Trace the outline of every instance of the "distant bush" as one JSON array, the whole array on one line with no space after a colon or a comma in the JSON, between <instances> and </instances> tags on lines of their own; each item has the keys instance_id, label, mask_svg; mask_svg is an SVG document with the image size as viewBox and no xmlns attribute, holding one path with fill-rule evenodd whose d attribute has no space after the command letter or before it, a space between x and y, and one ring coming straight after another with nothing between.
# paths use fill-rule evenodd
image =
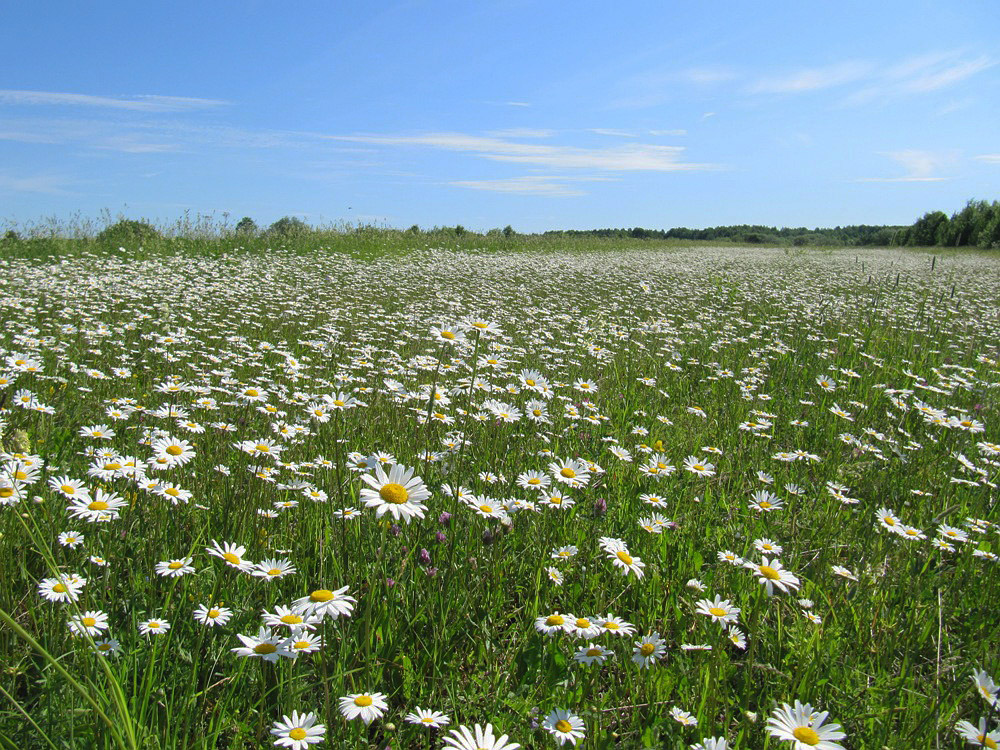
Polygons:
<instances>
[{"instance_id":1,"label":"distant bush","mask_svg":"<svg viewBox=\"0 0 1000 750\"><path fill-rule=\"evenodd\" d=\"M299 218L286 216L279 219L270 225L267 231L267 234L281 238L286 238L298 236L305 234L311 231L309 225Z\"/></svg>"},{"instance_id":2,"label":"distant bush","mask_svg":"<svg viewBox=\"0 0 1000 750\"><path fill-rule=\"evenodd\" d=\"M99 242L122 245L141 245L161 238L160 232L148 222L137 220L122 219L101 231L97 236Z\"/></svg>"},{"instance_id":3,"label":"distant bush","mask_svg":"<svg viewBox=\"0 0 1000 750\"><path fill-rule=\"evenodd\" d=\"M4 242L11 243L20 241L21 237L15 230L9 228L4 234L2 240Z\"/></svg>"},{"instance_id":4,"label":"distant bush","mask_svg":"<svg viewBox=\"0 0 1000 750\"><path fill-rule=\"evenodd\" d=\"M245 216L239 220L235 227L236 234L241 235L258 235L259 229L256 223L252 218Z\"/></svg>"}]
</instances>

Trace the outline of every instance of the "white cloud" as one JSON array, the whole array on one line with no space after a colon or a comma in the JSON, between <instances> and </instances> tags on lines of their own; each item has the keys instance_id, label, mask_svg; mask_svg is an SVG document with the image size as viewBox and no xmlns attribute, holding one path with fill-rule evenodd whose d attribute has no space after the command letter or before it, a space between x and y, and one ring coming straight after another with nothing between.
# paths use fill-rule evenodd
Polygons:
<instances>
[{"instance_id":1,"label":"white cloud","mask_svg":"<svg viewBox=\"0 0 1000 750\"><path fill-rule=\"evenodd\" d=\"M71 193L63 188L67 183L66 178L50 175L41 175L26 177L18 177L0 174L0 193L38 193L52 195L67 195Z\"/></svg>"},{"instance_id":2,"label":"white cloud","mask_svg":"<svg viewBox=\"0 0 1000 750\"><path fill-rule=\"evenodd\" d=\"M861 178L858 182L936 182L943 181L949 178L935 174L941 169L950 166L956 159L954 152L935 152L911 149L883 153L882 155L893 160L907 172L903 175L894 177L883 177Z\"/></svg>"},{"instance_id":3,"label":"white cloud","mask_svg":"<svg viewBox=\"0 0 1000 750\"><path fill-rule=\"evenodd\" d=\"M839 86L859 80L866 76L871 68L870 64L858 61L848 61L819 68L803 69L792 73L774 77L759 79L747 87L748 93L799 93Z\"/></svg>"},{"instance_id":4,"label":"white cloud","mask_svg":"<svg viewBox=\"0 0 1000 750\"><path fill-rule=\"evenodd\" d=\"M650 136L683 136L687 134L687 129L667 129L665 130L651 130L647 131Z\"/></svg>"},{"instance_id":5,"label":"white cloud","mask_svg":"<svg viewBox=\"0 0 1000 750\"><path fill-rule=\"evenodd\" d=\"M121 96L99 96L83 94L21 90L0 90L0 104L19 105L57 105L95 107L150 112L167 112L209 108L227 105L229 101L200 98L151 95Z\"/></svg>"},{"instance_id":6,"label":"white cloud","mask_svg":"<svg viewBox=\"0 0 1000 750\"><path fill-rule=\"evenodd\" d=\"M633 138L638 137L637 134L627 131L603 128L590 128L589 132L599 135L618 137L622 137Z\"/></svg>"},{"instance_id":7,"label":"white cloud","mask_svg":"<svg viewBox=\"0 0 1000 750\"><path fill-rule=\"evenodd\" d=\"M974 158L981 161L992 164L1000 164L1000 153L995 154L986 154L978 155Z\"/></svg>"},{"instance_id":8,"label":"white cloud","mask_svg":"<svg viewBox=\"0 0 1000 750\"><path fill-rule=\"evenodd\" d=\"M556 131L548 129L516 128L494 131L490 131L488 135L499 138L548 138L555 135Z\"/></svg>"},{"instance_id":9,"label":"white cloud","mask_svg":"<svg viewBox=\"0 0 1000 750\"><path fill-rule=\"evenodd\" d=\"M585 195L584 191L566 185L564 179L544 176L525 176L509 178L480 180L463 180L449 181L449 185L471 189L495 192L555 196L574 196Z\"/></svg>"},{"instance_id":10,"label":"white cloud","mask_svg":"<svg viewBox=\"0 0 1000 750\"><path fill-rule=\"evenodd\" d=\"M378 135L324 136L332 140L395 146L420 146L449 151L476 153L486 159L572 169L585 168L609 171L684 171L718 169L718 165L681 162L684 147L655 145L638 143L606 148L586 148L570 146L515 142L503 139L452 132L448 133L431 133L410 136Z\"/></svg>"}]
</instances>

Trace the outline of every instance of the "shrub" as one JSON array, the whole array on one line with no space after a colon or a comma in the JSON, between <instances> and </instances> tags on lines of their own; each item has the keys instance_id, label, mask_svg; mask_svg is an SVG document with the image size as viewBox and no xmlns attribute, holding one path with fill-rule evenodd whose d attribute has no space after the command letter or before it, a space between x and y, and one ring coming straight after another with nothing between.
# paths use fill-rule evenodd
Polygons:
<instances>
[{"instance_id":1,"label":"shrub","mask_svg":"<svg viewBox=\"0 0 1000 750\"><path fill-rule=\"evenodd\" d=\"M158 239L162 236L157 229L147 222L139 220L122 219L107 227L96 236L98 241L124 246L129 245L141 245Z\"/></svg>"}]
</instances>

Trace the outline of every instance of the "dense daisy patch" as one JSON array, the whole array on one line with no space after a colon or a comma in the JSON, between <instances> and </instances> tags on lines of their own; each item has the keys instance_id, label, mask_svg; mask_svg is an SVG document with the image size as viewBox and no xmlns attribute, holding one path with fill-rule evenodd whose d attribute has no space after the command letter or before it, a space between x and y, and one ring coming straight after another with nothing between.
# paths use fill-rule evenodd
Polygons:
<instances>
[{"instance_id":1,"label":"dense daisy patch","mask_svg":"<svg viewBox=\"0 0 1000 750\"><path fill-rule=\"evenodd\" d=\"M794 252L761 249L498 252L429 249L377 260L280 250L129 261L118 255L0 261L0 621L0 732L27 748L447 747L467 750L557 747L823 748L996 745L1000 740L997 675L1000 432L1000 260L880 251Z\"/></svg>"}]
</instances>

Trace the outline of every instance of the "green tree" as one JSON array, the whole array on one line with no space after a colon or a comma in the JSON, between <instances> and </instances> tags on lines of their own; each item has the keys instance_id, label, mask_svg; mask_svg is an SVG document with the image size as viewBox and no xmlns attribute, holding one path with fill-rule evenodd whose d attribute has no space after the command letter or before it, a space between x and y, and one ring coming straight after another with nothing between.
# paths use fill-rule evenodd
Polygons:
<instances>
[{"instance_id":1,"label":"green tree","mask_svg":"<svg viewBox=\"0 0 1000 750\"><path fill-rule=\"evenodd\" d=\"M122 219L107 227L97 235L97 240L102 243L115 244L120 246L135 245L141 245L158 239L162 236L159 231L148 222L139 220Z\"/></svg>"},{"instance_id":2,"label":"green tree","mask_svg":"<svg viewBox=\"0 0 1000 750\"><path fill-rule=\"evenodd\" d=\"M310 232L310 227L302 220L296 217L285 216L279 219L270 225L267 231L269 235L276 236L282 238L288 238L302 235Z\"/></svg>"},{"instance_id":3,"label":"green tree","mask_svg":"<svg viewBox=\"0 0 1000 750\"><path fill-rule=\"evenodd\" d=\"M251 217L245 216L235 225L235 232L239 235L258 235L259 229L255 221Z\"/></svg>"},{"instance_id":4,"label":"green tree","mask_svg":"<svg viewBox=\"0 0 1000 750\"><path fill-rule=\"evenodd\" d=\"M907 244L911 246L934 246L947 229L948 217L941 211L927 212L913 224L909 233Z\"/></svg>"}]
</instances>

